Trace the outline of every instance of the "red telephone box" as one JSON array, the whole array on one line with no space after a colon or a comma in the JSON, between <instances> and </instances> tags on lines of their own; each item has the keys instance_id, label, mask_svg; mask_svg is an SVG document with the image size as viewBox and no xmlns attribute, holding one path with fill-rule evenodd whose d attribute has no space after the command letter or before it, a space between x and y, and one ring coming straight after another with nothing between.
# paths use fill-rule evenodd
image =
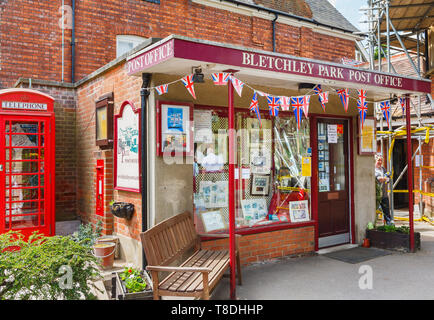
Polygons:
<instances>
[{"instance_id":1,"label":"red telephone box","mask_svg":"<svg viewBox=\"0 0 434 320\"><path fill-rule=\"evenodd\" d=\"M0 234L10 230L21 231L27 238L34 230L49 236L55 235L55 120L53 106L54 98L32 89L0 89Z\"/></svg>"}]
</instances>

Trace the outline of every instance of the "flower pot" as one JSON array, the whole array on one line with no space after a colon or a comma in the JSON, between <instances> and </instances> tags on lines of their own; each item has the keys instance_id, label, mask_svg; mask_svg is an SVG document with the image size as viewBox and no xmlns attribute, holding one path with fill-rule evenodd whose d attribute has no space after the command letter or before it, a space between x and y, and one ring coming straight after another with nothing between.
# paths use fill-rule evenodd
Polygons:
<instances>
[{"instance_id":1,"label":"flower pot","mask_svg":"<svg viewBox=\"0 0 434 320\"><path fill-rule=\"evenodd\" d=\"M119 239L117 236L111 235L105 235L96 239L96 243L105 243L112 242L116 244L115 254L114 255L114 259L119 259L120 257L120 246Z\"/></svg>"},{"instance_id":2,"label":"flower pot","mask_svg":"<svg viewBox=\"0 0 434 320\"><path fill-rule=\"evenodd\" d=\"M100 262L103 269L109 269L113 267L115 250L116 250L116 244L112 242L106 242L104 243L97 243L93 246L94 250L94 256L101 260L100 261Z\"/></svg>"},{"instance_id":3,"label":"flower pot","mask_svg":"<svg viewBox=\"0 0 434 320\"><path fill-rule=\"evenodd\" d=\"M396 232L386 232L373 229L371 230L366 230L366 236L370 241L370 246L374 247L391 250L410 252L410 235L408 234ZM421 244L420 239L420 235L419 231L414 233L415 246L415 250L420 249Z\"/></svg>"},{"instance_id":4,"label":"flower pot","mask_svg":"<svg viewBox=\"0 0 434 320\"><path fill-rule=\"evenodd\" d=\"M114 202L110 207L112 214L119 218L131 219L132 216L134 212L134 206L132 203L120 202Z\"/></svg>"},{"instance_id":5,"label":"flower pot","mask_svg":"<svg viewBox=\"0 0 434 320\"><path fill-rule=\"evenodd\" d=\"M120 272L113 273L112 282L112 298L119 300L153 300L153 290L152 283L151 279L146 271L142 271L142 276L145 278L147 285L145 290L140 292L129 293L120 277Z\"/></svg>"}]
</instances>

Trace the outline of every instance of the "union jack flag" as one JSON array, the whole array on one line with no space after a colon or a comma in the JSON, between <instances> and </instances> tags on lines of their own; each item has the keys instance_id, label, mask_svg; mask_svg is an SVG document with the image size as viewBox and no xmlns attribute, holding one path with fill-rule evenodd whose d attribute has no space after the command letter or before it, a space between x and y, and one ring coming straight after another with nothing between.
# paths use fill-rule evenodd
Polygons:
<instances>
[{"instance_id":1,"label":"union jack flag","mask_svg":"<svg viewBox=\"0 0 434 320\"><path fill-rule=\"evenodd\" d=\"M338 89L340 90L336 90L340 98L345 110L346 113L348 109L349 99L349 89Z\"/></svg>"},{"instance_id":2,"label":"union jack flag","mask_svg":"<svg viewBox=\"0 0 434 320\"><path fill-rule=\"evenodd\" d=\"M165 85L161 85L155 88L155 89L159 95L160 95L164 94L168 92L168 86L170 85L166 84L163 84Z\"/></svg>"},{"instance_id":3,"label":"union jack flag","mask_svg":"<svg viewBox=\"0 0 434 320\"><path fill-rule=\"evenodd\" d=\"M196 98L194 87L193 76L192 74L187 76L186 76L183 78L181 80L188 91L192 96L195 100Z\"/></svg>"},{"instance_id":4,"label":"union jack flag","mask_svg":"<svg viewBox=\"0 0 434 320\"><path fill-rule=\"evenodd\" d=\"M290 107L290 97L282 96L280 98L280 104L282 111L288 111Z\"/></svg>"},{"instance_id":5,"label":"union jack flag","mask_svg":"<svg viewBox=\"0 0 434 320\"><path fill-rule=\"evenodd\" d=\"M299 130L300 128L302 117L303 111L303 107L305 104L305 96L300 96L296 97L291 97L291 103L295 116L295 117L297 124Z\"/></svg>"},{"instance_id":6,"label":"union jack flag","mask_svg":"<svg viewBox=\"0 0 434 320\"><path fill-rule=\"evenodd\" d=\"M259 121L260 125L261 129L262 127L261 119L260 115L258 99L258 95L256 91L255 90L250 106L250 110L255 112L256 115Z\"/></svg>"},{"instance_id":7,"label":"union jack flag","mask_svg":"<svg viewBox=\"0 0 434 320\"><path fill-rule=\"evenodd\" d=\"M389 128L390 112L390 101L382 101L384 102L380 102L380 107L383 113L385 120L386 118L387 125Z\"/></svg>"},{"instance_id":8,"label":"union jack flag","mask_svg":"<svg viewBox=\"0 0 434 320\"><path fill-rule=\"evenodd\" d=\"M401 104L402 111L402 115L406 114L405 113L405 99L404 97L400 97L399 100L400 106Z\"/></svg>"},{"instance_id":9,"label":"union jack flag","mask_svg":"<svg viewBox=\"0 0 434 320\"><path fill-rule=\"evenodd\" d=\"M366 90L361 89L359 90L358 91L358 96L357 105L360 117L361 125L362 130L363 128L364 120L365 120L368 108L368 104L366 100Z\"/></svg>"},{"instance_id":10,"label":"union jack flag","mask_svg":"<svg viewBox=\"0 0 434 320\"><path fill-rule=\"evenodd\" d=\"M269 114L273 116L278 116L279 109L280 103L280 97L268 96L267 95L267 99L269 107Z\"/></svg>"},{"instance_id":11,"label":"union jack flag","mask_svg":"<svg viewBox=\"0 0 434 320\"><path fill-rule=\"evenodd\" d=\"M310 95L306 95L304 96L303 97L303 111L305 115L306 118L308 118L309 105L310 99Z\"/></svg>"},{"instance_id":12,"label":"union jack flag","mask_svg":"<svg viewBox=\"0 0 434 320\"><path fill-rule=\"evenodd\" d=\"M233 76L230 77L230 78L235 89L239 96L241 97L242 93L242 91L244 84L241 80L238 79Z\"/></svg>"},{"instance_id":13,"label":"union jack flag","mask_svg":"<svg viewBox=\"0 0 434 320\"><path fill-rule=\"evenodd\" d=\"M267 96L267 94L261 91L256 91L259 95L263 97L266 96Z\"/></svg>"},{"instance_id":14,"label":"union jack flag","mask_svg":"<svg viewBox=\"0 0 434 320\"><path fill-rule=\"evenodd\" d=\"M313 90L315 94L320 95L318 94L322 93L322 89L320 84L319 84L315 86Z\"/></svg>"},{"instance_id":15,"label":"union jack flag","mask_svg":"<svg viewBox=\"0 0 434 320\"><path fill-rule=\"evenodd\" d=\"M328 103L328 93L330 92L322 92L317 96L319 96L319 100L324 111L324 112L326 111L325 108L325 104Z\"/></svg>"},{"instance_id":16,"label":"union jack flag","mask_svg":"<svg viewBox=\"0 0 434 320\"><path fill-rule=\"evenodd\" d=\"M230 78L230 74L228 73L212 73L212 78L215 85L227 85L229 78Z\"/></svg>"}]
</instances>

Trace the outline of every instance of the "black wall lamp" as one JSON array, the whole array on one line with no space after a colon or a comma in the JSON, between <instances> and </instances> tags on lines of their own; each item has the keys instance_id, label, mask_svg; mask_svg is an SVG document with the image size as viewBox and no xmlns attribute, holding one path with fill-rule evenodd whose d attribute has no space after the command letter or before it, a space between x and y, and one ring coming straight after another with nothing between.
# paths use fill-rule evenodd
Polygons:
<instances>
[{"instance_id":1,"label":"black wall lamp","mask_svg":"<svg viewBox=\"0 0 434 320\"><path fill-rule=\"evenodd\" d=\"M193 67L194 72L193 77L193 82L196 83L204 83L204 74L202 73L202 69L199 67Z\"/></svg>"}]
</instances>

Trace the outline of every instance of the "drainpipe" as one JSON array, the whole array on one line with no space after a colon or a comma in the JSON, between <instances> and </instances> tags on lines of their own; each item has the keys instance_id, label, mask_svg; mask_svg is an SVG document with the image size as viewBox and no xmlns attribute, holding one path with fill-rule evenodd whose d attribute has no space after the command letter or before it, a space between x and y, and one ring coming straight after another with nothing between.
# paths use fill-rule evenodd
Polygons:
<instances>
[{"instance_id":1,"label":"drainpipe","mask_svg":"<svg viewBox=\"0 0 434 320\"><path fill-rule=\"evenodd\" d=\"M273 52L276 52L276 21L278 18L278 17L277 13L273 13L275 14L275 18L272 21L272 29L273 35L272 33L273 39Z\"/></svg>"},{"instance_id":2,"label":"drainpipe","mask_svg":"<svg viewBox=\"0 0 434 320\"><path fill-rule=\"evenodd\" d=\"M62 41L61 47L62 45L61 60L61 82L64 82L64 31L65 27L64 20L65 19L64 12L64 0L62 0L62 24L61 29L62 27L62 32L61 39L62 37L61 43Z\"/></svg>"},{"instance_id":3,"label":"drainpipe","mask_svg":"<svg viewBox=\"0 0 434 320\"><path fill-rule=\"evenodd\" d=\"M75 81L75 2L77 1L73 0L72 1L72 25L71 44L71 83L74 83Z\"/></svg>"},{"instance_id":4,"label":"drainpipe","mask_svg":"<svg viewBox=\"0 0 434 320\"><path fill-rule=\"evenodd\" d=\"M141 206L142 210L142 233L148 229L148 217L147 186L147 168L148 166L147 155L147 106L148 98L150 94L150 90L148 89L151 79L151 74L147 73L142 73L142 86L140 91L141 101L141 114L140 112L141 120L140 118L141 126L140 124L141 132L140 136L141 162L141 198L142 202ZM142 250L143 263L142 265L144 270L147 265L147 262L144 250Z\"/></svg>"}]
</instances>

